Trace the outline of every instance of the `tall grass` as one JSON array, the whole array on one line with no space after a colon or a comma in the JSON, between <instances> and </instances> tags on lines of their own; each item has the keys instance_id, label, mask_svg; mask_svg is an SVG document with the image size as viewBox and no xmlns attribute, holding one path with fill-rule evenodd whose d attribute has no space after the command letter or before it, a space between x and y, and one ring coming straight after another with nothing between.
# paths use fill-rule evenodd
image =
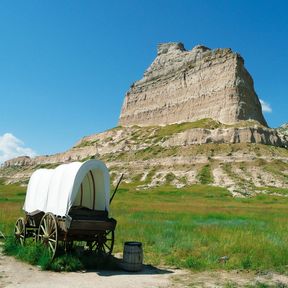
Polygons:
<instances>
[{"instance_id":1,"label":"tall grass","mask_svg":"<svg viewBox=\"0 0 288 288\"><path fill-rule=\"evenodd\" d=\"M22 209L25 195L26 188L15 184L11 185L5 185L0 183L0 231L6 235L10 234L15 222L17 218L21 216L23 213Z\"/></svg>"},{"instance_id":2,"label":"tall grass","mask_svg":"<svg viewBox=\"0 0 288 288\"><path fill-rule=\"evenodd\" d=\"M148 191L133 192L133 188L116 196L111 208L113 215L118 221L118 226L116 232L116 250L121 251L123 242L129 240L143 241L145 254L145 261L157 265L161 264L189 268L195 270L220 269L250 269L254 270L263 269L273 269L279 271L287 270L288 260L288 244L286 240L288 234L286 221L288 214L286 207L288 203L286 198L263 195L254 198L234 199L225 189L204 185L196 185L191 187L178 190L171 187L162 187ZM220 258L227 255L228 260L223 263Z\"/></svg>"},{"instance_id":3,"label":"tall grass","mask_svg":"<svg viewBox=\"0 0 288 288\"><path fill-rule=\"evenodd\" d=\"M47 269L50 265L50 256L48 250L39 243L33 243L23 246L17 244L13 236L9 236L4 240L3 252L8 255L14 256L19 259L29 263L33 265L37 265L41 267L43 269Z\"/></svg>"},{"instance_id":4,"label":"tall grass","mask_svg":"<svg viewBox=\"0 0 288 288\"><path fill-rule=\"evenodd\" d=\"M80 258L73 254L66 254L62 253L52 262L50 256L48 249L40 243L31 241L22 246L15 242L14 236L10 236L5 239L3 247L3 252L7 255L13 256L22 261L35 265L39 266L42 270L65 271L67 272L80 270L84 268L84 266Z\"/></svg>"},{"instance_id":5,"label":"tall grass","mask_svg":"<svg viewBox=\"0 0 288 288\"><path fill-rule=\"evenodd\" d=\"M145 263L156 265L166 265L189 268L193 270L230 269L239 269L287 271L288 263L288 231L287 227L288 211L287 207L288 199L277 195L261 195L251 198L234 199L226 189L207 185L194 185L189 187L178 189L171 186L164 186L138 192L132 184L122 184L111 205L110 215L118 221L115 236L116 241L114 252L123 252L123 245L125 241L142 241L144 249ZM13 201L0 202L0 223L7 230L12 230L15 220L20 216L22 203ZM37 246L22 254L32 255L37 254L40 248ZM30 263L39 263L36 256L28 256ZM20 192L16 189L6 197L15 199L14 195ZM66 266L61 261L71 262L71 259L61 259L58 267ZM224 262L220 260L224 255L228 260ZM92 266L98 264L93 261L88 265ZM81 263L85 266L84 262L78 257ZM16 257L22 253L18 251Z\"/></svg>"}]
</instances>

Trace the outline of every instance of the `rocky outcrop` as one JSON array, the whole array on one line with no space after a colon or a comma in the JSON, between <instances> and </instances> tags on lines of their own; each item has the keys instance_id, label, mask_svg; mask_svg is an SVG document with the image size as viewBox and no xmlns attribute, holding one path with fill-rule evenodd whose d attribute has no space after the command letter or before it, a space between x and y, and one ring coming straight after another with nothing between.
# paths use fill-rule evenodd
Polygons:
<instances>
[{"instance_id":1,"label":"rocky outcrop","mask_svg":"<svg viewBox=\"0 0 288 288\"><path fill-rule=\"evenodd\" d=\"M283 143L286 143L284 147L288 148L288 142L287 144L288 140L287 142L288 136L288 123L286 123L280 126L280 127L276 129L279 136Z\"/></svg>"},{"instance_id":2,"label":"rocky outcrop","mask_svg":"<svg viewBox=\"0 0 288 288\"><path fill-rule=\"evenodd\" d=\"M145 72L142 79L133 83L125 97L118 125L127 126L137 125L141 126L162 125L193 121L204 118L211 118L229 124L244 120L253 119L266 126L266 122L263 116L259 100L254 90L253 80L244 66L244 61L241 56L230 49L218 49L212 50L204 46L198 45L190 51L186 51L182 43L167 43L158 45L158 55L151 65Z\"/></svg>"},{"instance_id":3,"label":"rocky outcrop","mask_svg":"<svg viewBox=\"0 0 288 288\"><path fill-rule=\"evenodd\" d=\"M179 134L175 135L164 142L162 146L181 146L213 143L218 144L231 143L229 144L242 143L251 143L258 144L271 145L281 147L286 147L288 143L288 137L282 138L275 130L266 128L258 127L245 127L241 128L221 128L212 130L208 129L200 129L202 128L188 130Z\"/></svg>"},{"instance_id":4,"label":"rocky outcrop","mask_svg":"<svg viewBox=\"0 0 288 288\"><path fill-rule=\"evenodd\" d=\"M5 168L19 166L19 167L26 166L31 164L31 158L28 156L21 156L5 161L2 165L2 167Z\"/></svg>"},{"instance_id":5,"label":"rocky outcrop","mask_svg":"<svg viewBox=\"0 0 288 288\"><path fill-rule=\"evenodd\" d=\"M288 123L284 123L286 124L281 125L277 130L280 134L287 135L288 137Z\"/></svg>"}]
</instances>

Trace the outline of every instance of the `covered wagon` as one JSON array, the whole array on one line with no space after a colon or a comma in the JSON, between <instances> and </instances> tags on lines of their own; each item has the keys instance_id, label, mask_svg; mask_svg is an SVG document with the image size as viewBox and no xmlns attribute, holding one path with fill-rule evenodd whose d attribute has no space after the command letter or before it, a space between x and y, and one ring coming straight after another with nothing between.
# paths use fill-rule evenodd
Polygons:
<instances>
[{"instance_id":1,"label":"covered wagon","mask_svg":"<svg viewBox=\"0 0 288 288\"><path fill-rule=\"evenodd\" d=\"M51 257L54 257L60 242L65 248L73 246L73 241L84 241L86 247L98 253L111 254L113 249L114 241L114 232L116 225L116 220L109 217L110 183L109 171L104 163L98 160L91 160L84 162L74 162L67 164L63 164L54 169L38 169L32 175L29 181L24 205L25 217L17 220L15 226L15 237L23 245L26 238L31 237L43 243L51 253Z\"/></svg>"}]
</instances>

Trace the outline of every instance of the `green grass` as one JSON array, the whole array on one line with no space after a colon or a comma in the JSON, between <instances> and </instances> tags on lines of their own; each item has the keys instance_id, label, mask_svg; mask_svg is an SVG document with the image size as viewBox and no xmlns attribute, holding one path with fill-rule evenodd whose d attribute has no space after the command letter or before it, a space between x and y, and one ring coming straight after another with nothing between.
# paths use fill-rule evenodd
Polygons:
<instances>
[{"instance_id":1,"label":"green grass","mask_svg":"<svg viewBox=\"0 0 288 288\"><path fill-rule=\"evenodd\" d=\"M222 125L221 123L212 119L207 118L192 122L187 122L176 124L161 126L156 130L155 136L160 140L166 137L169 137L177 133L180 133L190 129L201 128L211 129L215 129L221 127Z\"/></svg>"},{"instance_id":2,"label":"green grass","mask_svg":"<svg viewBox=\"0 0 288 288\"><path fill-rule=\"evenodd\" d=\"M79 144L74 146L73 148L77 148L75 147L80 148L90 146L94 145L93 144L93 142L91 141L82 140Z\"/></svg>"},{"instance_id":3,"label":"green grass","mask_svg":"<svg viewBox=\"0 0 288 288\"><path fill-rule=\"evenodd\" d=\"M41 267L42 270L63 271L69 272L84 269L84 266L80 258L74 255L70 254L63 254L58 256L55 260L51 262L49 253L44 245L38 242L29 241L23 246L16 243L13 236L8 236L4 242L3 252L7 255L13 256L22 261Z\"/></svg>"},{"instance_id":4,"label":"green grass","mask_svg":"<svg viewBox=\"0 0 288 288\"><path fill-rule=\"evenodd\" d=\"M14 238L13 236L9 236L5 239L3 251L4 253L11 256L15 256L16 258L31 264L40 266L41 268L47 270L50 266L50 259L48 251L39 243L31 243L24 246L22 246L16 243Z\"/></svg>"},{"instance_id":5,"label":"green grass","mask_svg":"<svg viewBox=\"0 0 288 288\"><path fill-rule=\"evenodd\" d=\"M208 164L202 167L197 176L198 179L201 184L209 184L213 183L214 180L213 177L210 165Z\"/></svg>"},{"instance_id":6,"label":"green grass","mask_svg":"<svg viewBox=\"0 0 288 288\"><path fill-rule=\"evenodd\" d=\"M57 167L58 166L60 165L57 163L45 163L47 164L43 163L45 164L40 164L35 167L35 169L43 169L41 168L49 169L53 169Z\"/></svg>"},{"instance_id":7,"label":"green grass","mask_svg":"<svg viewBox=\"0 0 288 288\"><path fill-rule=\"evenodd\" d=\"M116 196L111 208L113 215L118 221L118 225L116 233L116 251L121 251L123 242L129 240L142 241L144 245L145 261L157 265L162 264L188 268L193 270L226 269L245 269L260 270L271 269L279 271L286 271L288 260L288 251L286 221L288 214L286 207L288 200L282 197L262 195L253 198L233 199L225 189L204 185L196 185L178 190L171 187L165 187L137 192L127 185L125 188L129 190ZM225 264L219 263L218 259L223 256L228 256L229 260Z\"/></svg>"},{"instance_id":8,"label":"green grass","mask_svg":"<svg viewBox=\"0 0 288 288\"><path fill-rule=\"evenodd\" d=\"M6 185L0 184L0 231L7 235L11 233L11 227L13 227L15 222L16 222L16 218L20 217L23 214L22 209L24 202L26 188L16 185Z\"/></svg>"},{"instance_id":9,"label":"green grass","mask_svg":"<svg viewBox=\"0 0 288 288\"><path fill-rule=\"evenodd\" d=\"M258 187L257 186L256 191L263 192L263 191L268 194L277 194L285 196L288 196L288 188L269 187Z\"/></svg>"},{"instance_id":10,"label":"green grass","mask_svg":"<svg viewBox=\"0 0 288 288\"><path fill-rule=\"evenodd\" d=\"M26 242L24 246L17 244L13 236L10 236L5 239L3 247L3 253L7 255L12 256L22 261L26 262L30 264L39 266L43 270L50 270L60 272L64 271L66 272L77 271L85 269L101 269L118 270L119 268L116 260L112 257L100 257L92 253L85 251L80 254L75 249L65 254L64 249L62 246L58 250L57 257L55 257L53 261L51 261L49 253L46 248L40 243L34 242L30 239L26 239ZM74 248L78 246L74 246Z\"/></svg>"},{"instance_id":11,"label":"green grass","mask_svg":"<svg viewBox=\"0 0 288 288\"><path fill-rule=\"evenodd\" d=\"M159 187L138 192L132 184L122 184L111 205L111 216L118 220L114 253L123 251L123 242L128 241L141 241L143 245L145 262L154 265L166 265L187 268L196 271L226 269L272 270L282 272L287 272L288 262L287 222L288 214L288 197L261 194L255 197L234 199L226 189L207 185L194 185L189 187L178 189L168 186ZM21 214L21 208L23 201L23 187L0 186L0 197L11 198L11 201L0 202L0 222L5 231L12 230L15 221ZM225 263L220 263L219 258L227 255L230 259ZM69 261L61 259L59 267L65 266L61 261ZM19 196L22 200L15 201Z\"/></svg>"}]
</instances>

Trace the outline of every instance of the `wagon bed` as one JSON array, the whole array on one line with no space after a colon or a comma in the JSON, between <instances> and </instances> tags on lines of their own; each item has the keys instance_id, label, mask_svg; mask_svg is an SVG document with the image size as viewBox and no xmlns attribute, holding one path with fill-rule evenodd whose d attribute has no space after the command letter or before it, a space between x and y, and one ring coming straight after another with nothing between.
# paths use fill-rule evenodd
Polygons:
<instances>
[{"instance_id":1,"label":"wagon bed","mask_svg":"<svg viewBox=\"0 0 288 288\"><path fill-rule=\"evenodd\" d=\"M95 232L103 230L114 230L116 225L116 220L112 218L108 218L108 212L106 211L88 210L88 209L84 207L82 208L71 209L69 215L72 218L68 234L74 235L81 231L81 233L85 234L88 230L90 232L95 231Z\"/></svg>"}]
</instances>

